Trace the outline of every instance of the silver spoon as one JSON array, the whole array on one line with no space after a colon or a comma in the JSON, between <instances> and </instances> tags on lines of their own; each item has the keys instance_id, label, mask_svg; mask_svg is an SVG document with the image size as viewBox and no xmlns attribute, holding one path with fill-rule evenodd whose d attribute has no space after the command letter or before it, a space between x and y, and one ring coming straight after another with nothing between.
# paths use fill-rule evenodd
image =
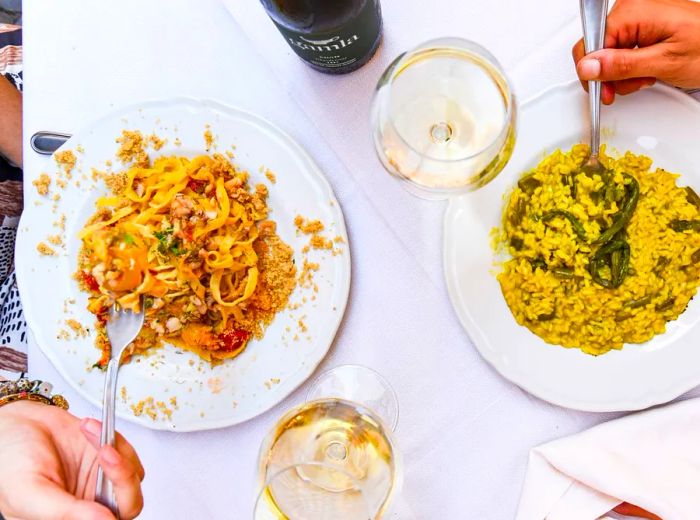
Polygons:
<instances>
[{"instance_id":1,"label":"silver spoon","mask_svg":"<svg viewBox=\"0 0 700 520\"><path fill-rule=\"evenodd\" d=\"M72 136L69 134L45 131L41 131L34 133L30 139L30 144L33 150L38 153L44 155L51 155L67 141Z\"/></svg>"},{"instance_id":2,"label":"silver spoon","mask_svg":"<svg viewBox=\"0 0 700 520\"><path fill-rule=\"evenodd\" d=\"M588 54L603 48L604 44L608 0L580 0L580 8L583 28L585 53ZM601 81L588 81L589 101L591 120L590 155L582 168L585 172L598 173L606 170L599 160L600 136Z\"/></svg>"},{"instance_id":3,"label":"silver spoon","mask_svg":"<svg viewBox=\"0 0 700 520\"><path fill-rule=\"evenodd\" d=\"M142 296L139 304L140 312L136 313L119 308L115 305L110 309L109 318L106 325L106 330L111 346L110 352L111 356L107 368L105 379L102 416L101 445L115 446L115 403L118 372L122 355L127 346L135 339L143 326L145 315ZM118 520L119 514L112 484L104 475L101 466L98 469L95 500L109 508Z\"/></svg>"}]
</instances>

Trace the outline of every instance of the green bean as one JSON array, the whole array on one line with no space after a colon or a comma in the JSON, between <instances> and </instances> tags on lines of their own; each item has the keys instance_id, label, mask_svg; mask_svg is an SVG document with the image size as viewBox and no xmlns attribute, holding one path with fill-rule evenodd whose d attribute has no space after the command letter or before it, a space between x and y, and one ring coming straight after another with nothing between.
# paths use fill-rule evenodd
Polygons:
<instances>
[{"instance_id":1,"label":"green bean","mask_svg":"<svg viewBox=\"0 0 700 520\"><path fill-rule=\"evenodd\" d=\"M645 296L636 300L629 300L623 304L623 308L632 309L641 308L647 305L652 302L653 295L645 295Z\"/></svg>"},{"instance_id":2,"label":"green bean","mask_svg":"<svg viewBox=\"0 0 700 520\"><path fill-rule=\"evenodd\" d=\"M663 302L656 305L655 310L658 312L663 312L672 308L675 303L675 297L671 297Z\"/></svg>"},{"instance_id":3,"label":"green bean","mask_svg":"<svg viewBox=\"0 0 700 520\"><path fill-rule=\"evenodd\" d=\"M518 182L518 187L524 192L530 195L534 192L536 188L542 185L541 181L535 178L535 173L529 173L521 178Z\"/></svg>"},{"instance_id":4,"label":"green bean","mask_svg":"<svg viewBox=\"0 0 700 520\"><path fill-rule=\"evenodd\" d=\"M623 176L630 181L627 187L629 194L613 222L611 226L600 235L593 243L596 244L604 244L611 240L614 236L628 224L636 207L639 197L639 185L635 178L628 174L624 173Z\"/></svg>"},{"instance_id":5,"label":"green bean","mask_svg":"<svg viewBox=\"0 0 700 520\"><path fill-rule=\"evenodd\" d=\"M616 188L614 184L610 184L605 187L604 198L607 203L616 202L617 192Z\"/></svg>"},{"instance_id":6,"label":"green bean","mask_svg":"<svg viewBox=\"0 0 700 520\"><path fill-rule=\"evenodd\" d=\"M603 278L600 272L605 264L603 259L598 259L592 258L589 262L589 271L591 275L594 282L606 288L612 288L612 284L611 280Z\"/></svg>"},{"instance_id":7,"label":"green bean","mask_svg":"<svg viewBox=\"0 0 700 520\"><path fill-rule=\"evenodd\" d=\"M565 279L572 279L574 276L574 269L567 267L556 267L551 269L553 274L556 278Z\"/></svg>"},{"instance_id":8,"label":"green bean","mask_svg":"<svg viewBox=\"0 0 700 520\"><path fill-rule=\"evenodd\" d=\"M670 222L669 227L677 232L681 232L689 230L696 231L700 231L700 220L685 220L675 219Z\"/></svg>"},{"instance_id":9,"label":"green bean","mask_svg":"<svg viewBox=\"0 0 700 520\"><path fill-rule=\"evenodd\" d=\"M630 264L631 250L630 246L625 242L625 246L622 250L622 254L620 262L621 266L618 273L618 277L613 279L613 281L616 287L620 286L629 273L630 268Z\"/></svg>"},{"instance_id":10,"label":"green bean","mask_svg":"<svg viewBox=\"0 0 700 520\"><path fill-rule=\"evenodd\" d=\"M629 312L625 311L618 311L615 316L615 321L619 322L628 319L633 316L633 314Z\"/></svg>"},{"instance_id":11,"label":"green bean","mask_svg":"<svg viewBox=\"0 0 700 520\"><path fill-rule=\"evenodd\" d=\"M534 271L538 268L542 269L543 271L547 271L548 267L546 262L543 257L540 256L534 259L529 259L533 272Z\"/></svg>"},{"instance_id":12,"label":"green bean","mask_svg":"<svg viewBox=\"0 0 700 520\"><path fill-rule=\"evenodd\" d=\"M553 310L549 313L545 314L541 314L537 316L537 321L543 322L544 321L550 321L555 318L556 314L555 310Z\"/></svg>"},{"instance_id":13,"label":"green bean","mask_svg":"<svg viewBox=\"0 0 700 520\"><path fill-rule=\"evenodd\" d=\"M660 256L657 261L654 269L653 272L658 275L670 262L670 259L664 256Z\"/></svg>"},{"instance_id":14,"label":"green bean","mask_svg":"<svg viewBox=\"0 0 700 520\"><path fill-rule=\"evenodd\" d=\"M555 210L549 211L542 216L542 221L547 222L552 219L556 217L562 217L568 219L572 226L572 228L577 236L582 240L585 241L587 240L587 236L584 228L580 221L574 215L567 211L566 210Z\"/></svg>"},{"instance_id":15,"label":"green bean","mask_svg":"<svg viewBox=\"0 0 700 520\"><path fill-rule=\"evenodd\" d=\"M595 283L607 288L616 288L620 286L629 272L630 250L629 244L623 240L614 240L600 247L589 262L589 271ZM607 279L602 276L601 271L606 266L610 267L611 273L611 278ZM619 255L615 255L614 265L613 263L613 254L619 251Z\"/></svg>"},{"instance_id":16,"label":"green bean","mask_svg":"<svg viewBox=\"0 0 700 520\"><path fill-rule=\"evenodd\" d=\"M564 184L570 186L570 191L571 197L575 200L577 195L577 191L576 174L575 172L571 172L564 177Z\"/></svg>"},{"instance_id":17,"label":"green bean","mask_svg":"<svg viewBox=\"0 0 700 520\"><path fill-rule=\"evenodd\" d=\"M693 204L699 211L700 209L700 197L690 186L686 186L685 188L687 201Z\"/></svg>"},{"instance_id":18,"label":"green bean","mask_svg":"<svg viewBox=\"0 0 700 520\"><path fill-rule=\"evenodd\" d=\"M618 250L622 250L629 249L629 245L623 240L615 240L605 244L598 249L595 254L593 258L601 259L610 254L614 251Z\"/></svg>"},{"instance_id":19,"label":"green bean","mask_svg":"<svg viewBox=\"0 0 700 520\"><path fill-rule=\"evenodd\" d=\"M622 261L622 249L617 249L610 254L610 260L611 280L615 281L621 279Z\"/></svg>"},{"instance_id":20,"label":"green bean","mask_svg":"<svg viewBox=\"0 0 700 520\"><path fill-rule=\"evenodd\" d=\"M513 226L517 226L522 220L526 212L527 208L527 202L523 197L519 197L512 212L510 214L509 221Z\"/></svg>"},{"instance_id":21,"label":"green bean","mask_svg":"<svg viewBox=\"0 0 700 520\"><path fill-rule=\"evenodd\" d=\"M522 238L515 236L510 239L510 246L514 248L516 251L520 251L522 248L524 244L524 242Z\"/></svg>"},{"instance_id":22,"label":"green bean","mask_svg":"<svg viewBox=\"0 0 700 520\"><path fill-rule=\"evenodd\" d=\"M700 249L697 249L691 256L691 261L694 263L700 263Z\"/></svg>"}]
</instances>

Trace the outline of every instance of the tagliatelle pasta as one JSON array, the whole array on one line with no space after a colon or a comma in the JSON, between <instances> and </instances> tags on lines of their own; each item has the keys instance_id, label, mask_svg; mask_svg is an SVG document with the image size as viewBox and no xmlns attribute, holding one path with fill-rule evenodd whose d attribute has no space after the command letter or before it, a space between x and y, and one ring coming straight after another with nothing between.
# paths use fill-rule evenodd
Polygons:
<instances>
[{"instance_id":1,"label":"tagliatelle pasta","mask_svg":"<svg viewBox=\"0 0 700 520\"><path fill-rule=\"evenodd\" d=\"M79 234L82 245L76 277L82 289L90 293L88 309L98 317L98 343L103 355L97 365L104 366L109 358L109 344L104 329L109 308L115 303L126 309L138 309L142 297L146 308L146 325L129 349L129 355L160 345L162 340L195 352L205 359L215 361L233 357L242 352L251 337L262 337L264 326L271 321L277 311L285 307L297 280L292 249L278 237L275 222L268 220L267 187L261 184L250 190L247 173L238 169L221 154L190 158L174 156L157 158L152 165L141 161L124 172L110 176L107 180L113 194L96 201L97 210Z\"/></svg>"}]
</instances>

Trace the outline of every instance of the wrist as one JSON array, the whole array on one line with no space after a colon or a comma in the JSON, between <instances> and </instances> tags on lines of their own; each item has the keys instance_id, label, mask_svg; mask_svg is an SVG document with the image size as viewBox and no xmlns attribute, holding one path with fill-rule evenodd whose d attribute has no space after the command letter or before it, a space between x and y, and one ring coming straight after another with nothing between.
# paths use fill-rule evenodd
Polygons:
<instances>
[{"instance_id":1,"label":"wrist","mask_svg":"<svg viewBox=\"0 0 700 520\"><path fill-rule=\"evenodd\" d=\"M0 409L12 403L19 401L31 401L48 405L53 405L68 410L68 402L60 395L51 395L52 384L39 380L30 380L22 375L17 381L4 381L0 383Z\"/></svg>"}]
</instances>

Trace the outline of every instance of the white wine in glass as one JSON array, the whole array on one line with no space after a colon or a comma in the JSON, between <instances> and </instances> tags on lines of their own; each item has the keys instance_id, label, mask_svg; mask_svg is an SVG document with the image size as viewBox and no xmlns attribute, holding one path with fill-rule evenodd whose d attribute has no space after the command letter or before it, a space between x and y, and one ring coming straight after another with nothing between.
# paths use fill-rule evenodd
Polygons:
<instances>
[{"instance_id":1,"label":"white wine in glass","mask_svg":"<svg viewBox=\"0 0 700 520\"><path fill-rule=\"evenodd\" d=\"M515 141L516 105L509 82L497 61L487 50L472 42L455 38L445 38L427 42L397 58L380 79L375 96L372 113L373 138L379 158L390 173L404 181L410 192L426 198L439 199L479 188L487 183L501 171L511 156Z\"/></svg>"},{"instance_id":2,"label":"white wine in glass","mask_svg":"<svg viewBox=\"0 0 700 520\"><path fill-rule=\"evenodd\" d=\"M362 520L380 518L385 511L395 487L399 472L397 455L388 429L373 412L356 403L335 398L327 398L308 402L288 412L268 435L261 448L259 471L262 489L256 505L256 520L280 519L307 520L341 519Z\"/></svg>"}]
</instances>

